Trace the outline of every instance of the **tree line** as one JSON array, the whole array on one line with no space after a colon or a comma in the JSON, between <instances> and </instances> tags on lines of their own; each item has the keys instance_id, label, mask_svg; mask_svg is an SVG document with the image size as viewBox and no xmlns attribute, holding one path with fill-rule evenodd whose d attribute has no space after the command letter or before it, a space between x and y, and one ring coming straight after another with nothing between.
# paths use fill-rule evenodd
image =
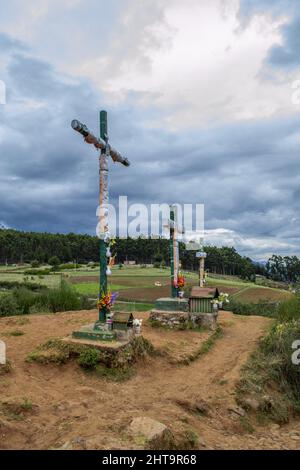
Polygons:
<instances>
[{"instance_id":1,"label":"tree line","mask_svg":"<svg viewBox=\"0 0 300 470\"><path fill-rule=\"evenodd\" d=\"M287 256L273 255L268 261L266 265L266 275L272 279L276 281L281 281L291 283L296 283L300 275L300 259L296 256Z\"/></svg>"},{"instance_id":2,"label":"tree line","mask_svg":"<svg viewBox=\"0 0 300 470\"><path fill-rule=\"evenodd\" d=\"M31 263L34 259L41 263L48 263L53 256L58 257L61 263L74 262L78 263L99 262L99 241L97 237L84 234L60 234L25 232L8 229L0 229L0 264L14 264ZM256 274L261 274L276 280L294 282L300 274L300 261L296 256L290 257L284 257L273 255L268 261L266 266L253 262L250 258L241 256L233 247L223 247L207 246L203 248L207 254L205 265L209 272L226 275L236 275L246 279L254 279ZM117 263L122 263L126 261L134 261L138 264L156 264L169 266L170 260L170 251L169 240L162 238L152 239L140 238L117 239L114 248ZM186 251L184 245L180 242L180 257L183 269L197 271L199 264L194 251Z\"/></svg>"}]
</instances>

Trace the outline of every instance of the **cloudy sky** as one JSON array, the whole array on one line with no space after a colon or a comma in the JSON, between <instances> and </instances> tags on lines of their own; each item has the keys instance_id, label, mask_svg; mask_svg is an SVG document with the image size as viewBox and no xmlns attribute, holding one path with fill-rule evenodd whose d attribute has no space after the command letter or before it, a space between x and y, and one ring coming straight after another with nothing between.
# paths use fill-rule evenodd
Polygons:
<instances>
[{"instance_id":1,"label":"cloudy sky","mask_svg":"<svg viewBox=\"0 0 300 470\"><path fill-rule=\"evenodd\" d=\"M205 203L206 242L235 246L242 253L261 260L273 253L300 255L300 171L300 15L297 0L103 0L5 0L0 0L0 102L4 82L6 87L6 104L0 104L0 224L22 230L95 233L98 183L97 153L70 129L70 121L76 117L98 132L98 110L108 109L111 142L132 161L129 169L116 165L111 167L111 196L127 195L131 203Z\"/></svg>"}]
</instances>

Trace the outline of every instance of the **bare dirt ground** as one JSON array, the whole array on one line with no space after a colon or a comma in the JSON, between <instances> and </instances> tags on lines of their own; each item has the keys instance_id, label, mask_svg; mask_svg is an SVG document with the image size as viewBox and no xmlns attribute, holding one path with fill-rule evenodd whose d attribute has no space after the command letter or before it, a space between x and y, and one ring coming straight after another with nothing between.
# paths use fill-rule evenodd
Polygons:
<instances>
[{"instance_id":1,"label":"bare dirt ground","mask_svg":"<svg viewBox=\"0 0 300 470\"><path fill-rule=\"evenodd\" d=\"M0 377L0 449L53 449L57 448L72 449L134 449L138 447L127 432L128 425L134 417L147 416L165 424L176 434L183 429L196 432L200 438L199 449L295 449L300 447L300 422L293 422L283 427L272 424L265 427L256 425L254 433L246 432L239 417L229 410L235 403L234 388L242 366L269 324L267 318L235 316L228 312L220 314L220 323L223 330L223 337L219 339L211 350L189 365L178 365L169 360L196 350L209 334L188 331L172 332L157 330L145 325L143 329L144 336L151 340L155 346L165 350L169 354L159 357L154 357L136 366L136 374L126 382L116 383L81 370L75 362L61 366L32 364L25 362L26 355L47 339L68 335L76 326L92 322L97 316L95 311L47 315L31 316L27 319L14 317L0 320L0 337L7 342L7 355L13 366L12 372ZM194 412L188 404L203 401L209 409L205 415ZM20 416L14 407L19 402L31 403ZM16 329L24 332L23 336L9 336ZM137 319L148 315L137 313ZM9 402L11 407L2 405Z\"/></svg>"}]
</instances>

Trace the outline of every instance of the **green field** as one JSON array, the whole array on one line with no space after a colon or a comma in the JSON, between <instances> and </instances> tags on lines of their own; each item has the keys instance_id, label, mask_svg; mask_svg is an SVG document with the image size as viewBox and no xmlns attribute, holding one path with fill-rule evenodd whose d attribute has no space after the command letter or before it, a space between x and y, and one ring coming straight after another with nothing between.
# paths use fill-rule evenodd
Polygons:
<instances>
[{"instance_id":1,"label":"green field","mask_svg":"<svg viewBox=\"0 0 300 470\"><path fill-rule=\"evenodd\" d=\"M116 291L119 293L118 300L127 302L128 304L136 302L140 304L152 305L157 298L170 296L170 274L169 269L130 267L123 267L121 270L117 265L113 270L112 276L108 278L108 286L111 291ZM85 266L78 269L69 270L65 270L60 273L40 276L36 275L26 275L20 272L20 267L16 273L16 267L12 268L5 266L0 266L0 282L4 281L17 282L21 284L25 282L33 283L50 288L58 287L63 279L72 285L78 293L87 295L92 298L97 298L99 289L99 268L90 268ZM291 294L287 291L282 289L267 287L242 280L234 276L210 275L205 282L208 287L213 286L218 288L220 292L227 292L234 299L241 302L251 302L256 303L262 300L271 301L277 301L288 298ZM184 272L186 279L186 291L198 283L198 274L187 272ZM29 268L23 267L23 271Z\"/></svg>"},{"instance_id":2,"label":"green field","mask_svg":"<svg viewBox=\"0 0 300 470\"><path fill-rule=\"evenodd\" d=\"M0 282L3 281L22 283L26 282L31 283L40 284L41 286L45 286L49 288L54 288L59 286L61 281L61 274L55 274L39 276L35 275L27 275L19 273L11 272L6 272L0 271Z\"/></svg>"}]
</instances>

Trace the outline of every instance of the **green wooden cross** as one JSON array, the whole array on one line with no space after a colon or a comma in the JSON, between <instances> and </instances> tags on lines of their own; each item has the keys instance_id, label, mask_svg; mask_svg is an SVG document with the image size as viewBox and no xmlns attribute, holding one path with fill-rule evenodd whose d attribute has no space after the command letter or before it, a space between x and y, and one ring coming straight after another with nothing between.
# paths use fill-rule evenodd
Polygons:
<instances>
[{"instance_id":1,"label":"green wooden cross","mask_svg":"<svg viewBox=\"0 0 300 470\"><path fill-rule=\"evenodd\" d=\"M170 205L170 218L167 225L164 226L170 229L170 243L169 247L170 253L170 259L171 281L171 297L176 298L178 295L178 289L174 286L178 279L179 269L179 252L178 233L184 233L184 228L178 225L178 216L177 207L174 205Z\"/></svg>"},{"instance_id":2,"label":"green wooden cross","mask_svg":"<svg viewBox=\"0 0 300 470\"><path fill-rule=\"evenodd\" d=\"M110 156L114 162L118 162L128 167L130 165L129 161L125 158L109 144L108 134L107 113L106 111L100 111L100 138L93 135L86 126L77 120L73 120L71 124L72 128L83 136L86 143L94 145L100 151L99 162L99 218L100 230L98 235L100 240L100 265L99 288L99 296L107 293L107 260L110 250L109 251L110 236L108 224L108 205L109 199L108 170L108 160ZM102 308L103 309L99 309L99 322L104 323L106 320L106 310Z\"/></svg>"}]
</instances>

